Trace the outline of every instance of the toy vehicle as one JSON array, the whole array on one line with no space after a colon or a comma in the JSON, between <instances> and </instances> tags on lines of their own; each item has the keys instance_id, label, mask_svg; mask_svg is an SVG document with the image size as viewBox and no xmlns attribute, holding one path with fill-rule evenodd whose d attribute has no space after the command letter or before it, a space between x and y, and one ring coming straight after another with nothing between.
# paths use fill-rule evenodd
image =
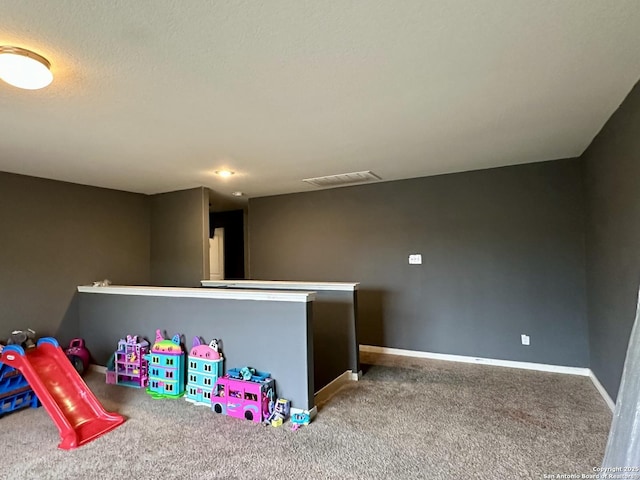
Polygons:
<instances>
[{"instance_id":1,"label":"toy vehicle","mask_svg":"<svg viewBox=\"0 0 640 480\"><path fill-rule=\"evenodd\" d=\"M69 347L65 349L65 353L76 370L81 376L88 370L90 362L90 353L85 346L84 339L76 338L71 341Z\"/></svg>"},{"instance_id":2,"label":"toy vehicle","mask_svg":"<svg viewBox=\"0 0 640 480\"><path fill-rule=\"evenodd\" d=\"M214 412L238 418L244 418L259 424L271 414L270 403L273 403L275 381L271 378L269 373L254 371L249 380L244 380L241 371L237 369L230 369L226 375L217 379L211 397L211 405Z\"/></svg>"}]
</instances>

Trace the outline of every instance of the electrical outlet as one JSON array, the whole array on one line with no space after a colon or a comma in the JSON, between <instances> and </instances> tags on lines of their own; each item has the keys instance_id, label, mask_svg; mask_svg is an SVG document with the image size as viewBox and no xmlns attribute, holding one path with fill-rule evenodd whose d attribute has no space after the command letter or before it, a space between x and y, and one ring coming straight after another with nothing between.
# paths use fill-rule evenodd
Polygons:
<instances>
[{"instance_id":1,"label":"electrical outlet","mask_svg":"<svg viewBox=\"0 0 640 480\"><path fill-rule=\"evenodd\" d=\"M521 334L521 339L522 345L529 346L530 344L530 336L525 334Z\"/></svg>"},{"instance_id":2,"label":"electrical outlet","mask_svg":"<svg viewBox=\"0 0 640 480\"><path fill-rule=\"evenodd\" d=\"M421 254L410 254L409 257L409 264L422 264L422 258Z\"/></svg>"}]
</instances>

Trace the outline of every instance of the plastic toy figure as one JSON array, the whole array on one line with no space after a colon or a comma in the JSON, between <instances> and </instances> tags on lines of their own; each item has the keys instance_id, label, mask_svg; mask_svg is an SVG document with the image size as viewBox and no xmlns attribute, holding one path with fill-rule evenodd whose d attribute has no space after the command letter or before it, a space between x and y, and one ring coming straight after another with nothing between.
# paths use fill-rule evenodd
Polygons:
<instances>
[{"instance_id":1,"label":"plastic toy figure","mask_svg":"<svg viewBox=\"0 0 640 480\"><path fill-rule=\"evenodd\" d=\"M248 367L244 367L240 369L240 376L241 376L243 380L247 380L247 381L251 379L253 375L255 375L256 371L254 368Z\"/></svg>"},{"instance_id":2,"label":"plastic toy figure","mask_svg":"<svg viewBox=\"0 0 640 480\"><path fill-rule=\"evenodd\" d=\"M265 421L266 424L270 424L275 427L281 426L288 417L290 410L290 401L282 398L281 398L276 401L271 413Z\"/></svg>"}]
</instances>

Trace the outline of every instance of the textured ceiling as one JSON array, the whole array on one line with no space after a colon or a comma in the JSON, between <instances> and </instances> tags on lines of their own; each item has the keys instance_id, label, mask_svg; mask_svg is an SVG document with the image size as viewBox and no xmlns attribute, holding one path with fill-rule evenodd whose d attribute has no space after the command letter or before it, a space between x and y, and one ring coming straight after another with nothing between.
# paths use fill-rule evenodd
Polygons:
<instances>
[{"instance_id":1,"label":"textured ceiling","mask_svg":"<svg viewBox=\"0 0 640 480\"><path fill-rule=\"evenodd\" d=\"M0 170L136 192L157 193L204 185L224 195L238 189L251 196L314 190L301 179L368 169L388 180L579 156L640 77L640 2L636 0L402 0L245 1L183 0L90 1L84 0L0 0L1 22L0 43L32 48L52 61L53 85L41 91L21 91L0 81ZM238 173L226 181L214 176L212 172L225 166Z\"/></svg>"}]
</instances>

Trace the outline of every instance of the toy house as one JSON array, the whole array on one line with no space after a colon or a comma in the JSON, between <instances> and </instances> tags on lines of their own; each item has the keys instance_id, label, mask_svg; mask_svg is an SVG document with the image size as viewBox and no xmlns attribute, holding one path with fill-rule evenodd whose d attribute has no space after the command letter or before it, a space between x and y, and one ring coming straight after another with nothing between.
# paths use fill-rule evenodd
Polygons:
<instances>
[{"instance_id":1,"label":"toy house","mask_svg":"<svg viewBox=\"0 0 640 480\"><path fill-rule=\"evenodd\" d=\"M139 340L137 336L128 336L118 342L118 347L107 367L106 383L110 383L125 386L137 388L143 388L148 386L148 361L145 357L149 352L149 344L145 339Z\"/></svg>"},{"instance_id":2,"label":"toy house","mask_svg":"<svg viewBox=\"0 0 640 480\"><path fill-rule=\"evenodd\" d=\"M13 411L26 407L36 408L40 405L37 397L22 374L13 367L0 362L0 416Z\"/></svg>"},{"instance_id":3,"label":"toy house","mask_svg":"<svg viewBox=\"0 0 640 480\"><path fill-rule=\"evenodd\" d=\"M180 335L176 335L171 339L164 339L160 330L156 330L156 340L151 349L150 353L144 356L148 360L149 378L147 392L155 398L177 398L182 396L185 391L185 356L180 343Z\"/></svg>"},{"instance_id":4,"label":"toy house","mask_svg":"<svg viewBox=\"0 0 640 480\"><path fill-rule=\"evenodd\" d=\"M194 337L192 348L189 353L188 362L186 395L185 399L197 405L203 405L210 406L212 392L218 378L222 376L223 372L223 357L219 350L219 340L213 339L208 345L199 337Z\"/></svg>"}]
</instances>

